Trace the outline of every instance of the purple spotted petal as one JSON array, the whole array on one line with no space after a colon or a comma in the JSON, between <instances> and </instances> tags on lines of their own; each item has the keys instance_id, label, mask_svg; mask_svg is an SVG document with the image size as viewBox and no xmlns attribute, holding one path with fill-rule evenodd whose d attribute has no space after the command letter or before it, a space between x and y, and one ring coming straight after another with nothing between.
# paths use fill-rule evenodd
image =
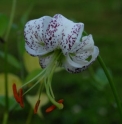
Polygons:
<instances>
[{"instance_id":1,"label":"purple spotted petal","mask_svg":"<svg viewBox=\"0 0 122 124\"><path fill-rule=\"evenodd\" d=\"M39 59L40 66L43 68L46 68L49 64L51 61L53 54L50 54L50 55L43 57L45 56L40 56Z\"/></svg>"},{"instance_id":2,"label":"purple spotted petal","mask_svg":"<svg viewBox=\"0 0 122 124\"><path fill-rule=\"evenodd\" d=\"M72 50L72 54L71 52L66 58L68 59L65 59L65 63L64 61L63 65L67 71L74 73L76 73L80 72L84 70L95 61L99 53L99 51L98 47L94 46L94 42L92 36L90 35L88 36L86 36L82 38L83 41L74 49ZM91 56L90 60L87 60L89 56L90 58ZM79 65L81 66L78 66Z\"/></svg>"},{"instance_id":3,"label":"purple spotted petal","mask_svg":"<svg viewBox=\"0 0 122 124\"><path fill-rule=\"evenodd\" d=\"M87 68L87 66L82 65L84 64L80 65L80 67L77 67L78 64L75 62L70 62L66 60L65 60L62 66L69 72L72 73L79 73Z\"/></svg>"},{"instance_id":4,"label":"purple spotted petal","mask_svg":"<svg viewBox=\"0 0 122 124\"><path fill-rule=\"evenodd\" d=\"M99 53L99 52L98 48L94 46L94 42L92 36L93 35L88 35L90 36L86 36L82 38L82 40L81 44L78 45L73 51L74 51L74 55L71 56L71 59L76 62L80 64L80 61L82 64L81 60L82 62L83 60L84 64L88 64L88 59L87 61L88 57L92 56L91 57L91 60L89 60L89 64L92 60L93 61L92 59L97 57ZM97 55L92 55L92 54L94 51L94 49L97 49L96 54Z\"/></svg>"},{"instance_id":5,"label":"purple spotted petal","mask_svg":"<svg viewBox=\"0 0 122 124\"><path fill-rule=\"evenodd\" d=\"M32 55L36 56L43 55L47 53L48 53L49 50L47 48L44 42L45 38L45 32L49 23L51 19L52 18L48 16L44 16L44 17L38 19L32 20L26 23L24 31L24 35L26 43L25 46L27 52Z\"/></svg>"},{"instance_id":6,"label":"purple spotted petal","mask_svg":"<svg viewBox=\"0 0 122 124\"><path fill-rule=\"evenodd\" d=\"M93 50L94 46L94 41L92 37L92 35L90 35L82 37L82 41L78 43L76 47L69 52L71 53L75 53L73 52L77 53L80 53L85 51L89 51Z\"/></svg>"},{"instance_id":7,"label":"purple spotted petal","mask_svg":"<svg viewBox=\"0 0 122 124\"><path fill-rule=\"evenodd\" d=\"M49 50L51 51L57 48L60 40L61 40L61 33L62 27L60 26L62 26L60 22L57 21L57 18L55 18L55 15L51 20L49 24L45 33L45 41L44 41Z\"/></svg>"},{"instance_id":8,"label":"purple spotted petal","mask_svg":"<svg viewBox=\"0 0 122 124\"><path fill-rule=\"evenodd\" d=\"M86 54L86 52L84 52L80 54L76 54L75 56L71 56L71 59L75 62L79 64L83 64L84 62L84 65L88 65L94 61L95 61L95 60L99 54L99 50L98 47L94 46L93 51L92 52L88 52L88 50ZM89 56L90 58L91 56L90 60L87 60Z\"/></svg>"},{"instance_id":9,"label":"purple spotted petal","mask_svg":"<svg viewBox=\"0 0 122 124\"><path fill-rule=\"evenodd\" d=\"M82 23L75 23L69 20L63 16L59 14L56 14L52 19L46 31L46 38L45 42L48 47L48 49L52 50L58 47L56 46L59 46L62 50L65 56L72 48L74 48L80 40L84 28L84 24Z\"/></svg>"},{"instance_id":10,"label":"purple spotted petal","mask_svg":"<svg viewBox=\"0 0 122 124\"><path fill-rule=\"evenodd\" d=\"M72 61L67 60L67 59L64 61L62 66L69 72L72 73L79 73L83 71L89 67L96 59L99 53L99 49L95 46L93 51L91 55L92 57L90 61L83 60L79 60L81 61L79 62L75 60L74 62L71 58L70 60ZM80 65L78 68L79 63Z\"/></svg>"},{"instance_id":11,"label":"purple spotted petal","mask_svg":"<svg viewBox=\"0 0 122 124\"><path fill-rule=\"evenodd\" d=\"M60 43L60 47L62 50L65 56L66 55L69 53L70 53L71 50L75 48L80 41L81 38L84 25L81 23L70 23L72 24L68 23L70 24L66 26L62 32L62 39Z\"/></svg>"},{"instance_id":12,"label":"purple spotted petal","mask_svg":"<svg viewBox=\"0 0 122 124\"><path fill-rule=\"evenodd\" d=\"M94 42L92 36L93 35L88 35L90 36L86 36L82 38L82 42L80 42L80 43L76 48L72 50L72 53L74 53L74 57L73 54L71 57L73 61L80 63L81 60L85 62L83 63L87 63L87 60L86 59L90 56L91 56L94 49Z\"/></svg>"}]
</instances>

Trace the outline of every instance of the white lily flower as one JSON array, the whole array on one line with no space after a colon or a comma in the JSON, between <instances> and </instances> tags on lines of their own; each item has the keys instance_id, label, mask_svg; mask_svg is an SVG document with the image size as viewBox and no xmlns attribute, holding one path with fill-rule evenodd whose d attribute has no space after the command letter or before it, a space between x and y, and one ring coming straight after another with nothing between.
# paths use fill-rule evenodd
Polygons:
<instances>
[{"instance_id":1,"label":"white lily flower","mask_svg":"<svg viewBox=\"0 0 122 124\"><path fill-rule=\"evenodd\" d=\"M82 34L84 30L84 24L82 23L75 23L72 21L59 14L57 14L52 17L46 16L44 16L38 19L32 20L26 23L24 31L25 41L26 41L25 45L26 51L31 55L40 57L39 58L40 64L42 68L44 68L39 75L38 75L33 79L25 84L24 86L26 85L40 76L40 79L35 83L33 87L37 84L42 80L45 82L41 83L41 88L44 84L45 86L46 92L48 97L52 103L60 109L64 108L63 107L63 103L62 105L63 100L58 100L60 101L56 102L55 99L51 86L51 82L54 71L56 67L61 66L65 68L68 72L74 73L78 73L86 69L90 64L94 62L97 57L99 53L99 51L98 47L94 46L94 41L91 35L86 36L82 36ZM47 110L48 112L55 108L54 106ZM38 106L38 104L40 100L38 100L37 104ZM19 96L18 95L15 91L17 97ZM19 100L19 98L16 99ZM37 105L36 108L37 110Z\"/></svg>"},{"instance_id":2,"label":"white lily flower","mask_svg":"<svg viewBox=\"0 0 122 124\"><path fill-rule=\"evenodd\" d=\"M82 33L84 29L84 24L82 23L75 23L69 20L63 16L59 14L57 14L52 18L48 16L45 16L41 18L30 21L26 24L25 29L25 33L26 46L25 46L28 53L34 56L39 56L40 60L40 64L44 69L50 63L53 55L50 54L47 56L42 56L45 55L51 52L53 54L55 50L61 49L62 53L63 53L64 57L60 63L68 72L77 73L82 71L86 69L97 57L99 53L98 47L94 46L94 42L92 36L92 35L82 37ZM89 61L86 59L90 56L91 56L91 60Z\"/></svg>"}]
</instances>

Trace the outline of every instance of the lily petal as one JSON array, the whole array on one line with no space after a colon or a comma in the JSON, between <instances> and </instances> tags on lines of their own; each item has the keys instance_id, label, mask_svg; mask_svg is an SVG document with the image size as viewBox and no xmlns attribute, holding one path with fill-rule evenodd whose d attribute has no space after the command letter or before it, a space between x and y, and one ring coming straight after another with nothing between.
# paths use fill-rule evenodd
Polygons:
<instances>
[{"instance_id":1,"label":"lily petal","mask_svg":"<svg viewBox=\"0 0 122 124\"><path fill-rule=\"evenodd\" d=\"M70 65L76 68L81 68L82 66L83 65L76 63L74 60L73 62L69 55L67 55L66 60L69 64L70 62ZM83 64L84 64L84 63L83 62Z\"/></svg>"},{"instance_id":2,"label":"lily petal","mask_svg":"<svg viewBox=\"0 0 122 124\"><path fill-rule=\"evenodd\" d=\"M90 61L85 60L81 59L80 58L80 62L78 59L77 61L75 56L74 62L72 59L66 59L63 64L63 66L68 72L73 73L78 73L82 71L83 71L89 67L87 66L89 66L94 62L97 57L99 53L99 51L98 47L94 46L93 53L92 51L91 57L92 57ZM80 65L79 67L77 66Z\"/></svg>"},{"instance_id":3,"label":"lily petal","mask_svg":"<svg viewBox=\"0 0 122 124\"><path fill-rule=\"evenodd\" d=\"M61 40L61 36L62 26L61 21L58 20L58 17L56 17L56 14L51 20L49 24L45 33L45 43L49 50L51 51L57 48L60 40Z\"/></svg>"},{"instance_id":4,"label":"lily petal","mask_svg":"<svg viewBox=\"0 0 122 124\"><path fill-rule=\"evenodd\" d=\"M44 68L48 66L51 61L53 54L46 56L39 56L39 62L41 67Z\"/></svg>"},{"instance_id":5,"label":"lily petal","mask_svg":"<svg viewBox=\"0 0 122 124\"><path fill-rule=\"evenodd\" d=\"M82 40L81 44L78 45L75 49L75 55L72 55L71 58L72 60L79 64L83 64L83 61L85 66L89 64L89 62L90 64L92 60L93 62L93 58L96 58L98 56L99 52L98 48L94 46L94 42L92 36L93 35L88 35L90 36L86 36L82 38L83 42ZM88 59L87 61L88 57L91 57L91 60L88 61ZM95 52L94 54L94 50L96 50Z\"/></svg>"},{"instance_id":6,"label":"lily petal","mask_svg":"<svg viewBox=\"0 0 122 124\"><path fill-rule=\"evenodd\" d=\"M65 61L62 66L69 72L72 73L79 73L87 68L87 66L82 65L81 64L79 68L77 67L77 63L74 62L73 66L72 63L68 62L70 61ZM76 63L76 67L75 65Z\"/></svg>"},{"instance_id":7,"label":"lily petal","mask_svg":"<svg viewBox=\"0 0 122 124\"><path fill-rule=\"evenodd\" d=\"M99 50L97 46L94 46L94 49L92 53L92 57L90 61L90 63L96 60L96 59L99 54Z\"/></svg>"},{"instance_id":8,"label":"lily petal","mask_svg":"<svg viewBox=\"0 0 122 124\"><path fill-rule=\"evenodd\" d=\"M56 49L59 44L59 46L62 50L65 56L73 47L75 47L80 40L84 28L84 24L82 23L75 23L69 20L63 16L59 14L55 14L50 23L46 32L46 44L50 50Z\"/></svg>"},{"instance_id":9,"label":"lily petal","mask_svg":"<svg viewBox=\"0 0 122 124\"><path fill-rule=\"evenodd\" d=\"M49 23L51 19L51 17L47 16L43 16L43 17L38 19L32 20L26 23L24 31L24 35L26 43L25 46L26 51L30 54L34 56L44 55L44 54L48 53L48 50L44 42L45 38L45 32Z\"/></svg>"},{"instance_id":10,"label":"lily petal","mask_svg":"<svg viewBox=\"0 0 122 124\"><path fill-rule=\"evenodd\" d=\"M84 51L93 51L94 47L94 41L92 36L90 33L90 35L82 37L82 41L80 42L79 43L75 48L71 50L71 54L72 53L76 52L74 53L80 53Z\"/></svg>"},{"instance_id":11,"label":"lily petal","mask_svg":"<svg viewBox=\"0 0 122 124\"><path fill-rule=\"evenodd\" d=\"M71 22L73 23L64 23L68 25L66 26L65 26L64 30L62 32L63 36L62 34L62 39L60 43L60 46L65 56L66 54L67 56L67 52L68 53L74 48L75 48L80 41L84 27L85 26L81 23L75 23Z\"/></svg>"}]
</instances>

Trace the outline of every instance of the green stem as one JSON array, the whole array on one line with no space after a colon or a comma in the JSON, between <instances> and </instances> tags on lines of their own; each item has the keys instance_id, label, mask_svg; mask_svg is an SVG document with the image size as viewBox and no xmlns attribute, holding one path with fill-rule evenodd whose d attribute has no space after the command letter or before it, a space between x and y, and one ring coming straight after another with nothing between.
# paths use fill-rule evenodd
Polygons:
<instances>
[{"instance_id":1,"label":"green stem","mask_svg":"<svg viewBox=\"0 0 122 124\"><path fill-rule=\"evenodd\" d=\"M7 42L9 34L10 34L10 30L13 22L15 12L16 4L16 0L13 0L12 4L12 8L10 18L8 27L6 32L5 39L6 43Z\"/></svg>"},{"instance_id":2,"label":"green stem","mask_svg":"<svg viewBox=\"0 0 122 124\"><path fill-rule=\"evenodd\" d=\"M8 92L8 79L7 75L8 71L7 64L8 58L7 54L8 50L8 43L7 42L11 27L11 24L12 26L14 16L16 4L16 0L13 0L12 6L12 10L11 13L8 27L6 33L4 40L5 38L5 42L6 40L4 47L5 57L4 61L5 60L4 66L5 76L5 99L6 107L3 120L3 124L7 124L8 117L9 107Z\"/></svg>"},{"instance_id":3,"label":"green stem","mask_svg":"<svg viewBox=\"0 0 122 124\"><path fill-rule=\"evenodd\" d=\"M3 119L3 124L7 124L8 120L8 113L5 111Z\"/></svg>"},{"instance_id":4,"label":"green stem","mask_svg":"<svg viewBox=\"0 0 122 124\"><path fill-rule=\"evenodd\" d=\"M122 108L118 95L115 87L114 82L110 74L107 69L107 68L102 59L99 54L98 59L98 60L104 71L104 73L105 73L110 85L114 96L117 104L120 115L121 119L122 122Z\"/></svg>"},{"instance_id":5,"label":"green stem","mask_svg":"<svg viewBox=\"0 0 122 124\"><path fill-rule=\"evenodd\" d=\"M26 124L30 124L32 119L33 113L33 109L31 107L26 121Z\"/></svg>"},{"instance_id":6,"label":"green stem","mask_svg":"<svg viewBox=\"0 0 122 124\"><path fill-rule=\"evenodd\" d=\"M26 121L26 124L31 124L33 113L33 109L31 107Z\"/></svg>"}]
</instances>

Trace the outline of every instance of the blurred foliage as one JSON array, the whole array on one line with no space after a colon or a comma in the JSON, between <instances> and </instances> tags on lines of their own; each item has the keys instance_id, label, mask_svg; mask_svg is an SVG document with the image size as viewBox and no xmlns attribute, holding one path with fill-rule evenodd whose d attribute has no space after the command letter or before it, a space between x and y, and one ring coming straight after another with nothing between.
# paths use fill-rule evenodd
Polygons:
<instances>
[{"instance_id":1,"label":"blurred foliage","mask_svg":"<svg viewBox=\"0 0 122 124\"><path fill-rule=\"evenodd\" d=\"M20 78L23 83L32 77L39 72L38 67L34 69L31 66L35 64L30 64L30 59L28 65L30 68L26 66L27 64L24 59L25 55L23 30L26 22L31 19L40 18L41 16L48 15L52 16L57 13L59 13L65 16L70 19L74 20L77 22L83 22L85 25L85 32L93 34L94 39L95 43L100 49L100 53L113 76L116 83L116 86L121 99L122 101L122 91L121 89L122 85L121 81L122 69L122 62L121 58L122 54L122 44L121 40L122 36L122 0L97 0L99 1L93 0L92 1L86 0L72 0L68 1L64 0L40 0L20 0L22 1L17 1L17 5L14 22L10 34L8 44L9 44L8 55L9 59L8 64L8 68L9 72L14 74ZM52 84L57 101L61 98L65 99L64 100L64 110L56 110L51 113L45 113L45 109L51 104L46 105L41 108L43 113L44 119L41 119L40 116L32 114L30 124L52 124L56 123L65 124L69 123L72 124L104 124L119 124L119 115L116 107L115 100L112 93L104 74L99 66L97 60L90 68L83 72L79 74L70 74L65 71L56 72L53 78ZM12 1L10 0L0 0L0 73L4 73L4 69L2 65L4 65L4 43L3 43L6 30L8 24L8 20L10 16L10 13ZM19 109L11 108L9 116L9 124L23 124L23 123L27 124L31 109L30 103L25 98L25 105L24 109ZM3 114L4 110L4 103L3 105L4 98L0 97L1 104L0 107L0 123L2 123ZM35 96L38 87L32 91ZM0 82L0 86L4 82ZM35 59L34 57L31 58Z\"/></svg>"}]
</instances>

